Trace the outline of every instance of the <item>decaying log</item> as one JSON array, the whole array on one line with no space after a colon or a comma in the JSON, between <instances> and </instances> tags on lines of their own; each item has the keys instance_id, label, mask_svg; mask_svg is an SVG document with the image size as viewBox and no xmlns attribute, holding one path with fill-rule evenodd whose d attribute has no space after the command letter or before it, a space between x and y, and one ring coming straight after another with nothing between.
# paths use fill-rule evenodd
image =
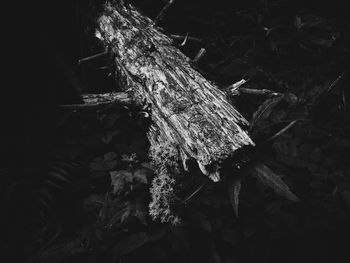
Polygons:
<instances>
[{"instance_id":1,"label":"decaying log","mask_svg":"<svg viewBox=\"0 0 350 263\"><path fill-rule=\"evenodd\" d=\"M173 183L172 179L168 177L168 173L175 173L180 169L178 164L182 163L181 168L187 170L187 160L196 160L201 171L215 182L220 179L219 173L221 165L225 160L234 157L235 151L245 146L254 144L245 130L249 124L234 107L227 100L225 94L213 83L207 80L191 66L191 60L172 45L172 39L160 32L152 20L144 16L133 6L123 1L114 1L105 5L105 10L98 20L96 35L115 55L116 75L120 85L137 103L142 104L148 103L151 107L152 124L148 133L148 137L151 145L150 155L153 161L162 167L158 170L159 177L166 177L163 181L154 181L154 187L167 181Z\"/></svg>"},{"instance_id":2,"label":"decaying log","mask_svg":"<svg viewBox=\"0 0 350 263\"><path fill-rule=\"evenodd\" d=\"M172 40L155 28L153 21L142 15L130 4L114 1L114 4L107 4L104 13L98 20L99 27L96 32L96 36L100 39L114 52L117 74L124 90L128 92L140 103L144 102L151 103L153 125L150 131L150 139L152 143L157 145L161 142L171 142L179 147L183 159L193 158L197 160L204 173L209 175L211 166L229 158L238 149L245 145L254 145L243 128L249 124L227 100L225 94L191 67L189 58L184 55L172 45Z\"/></svg>"}]
</instances>

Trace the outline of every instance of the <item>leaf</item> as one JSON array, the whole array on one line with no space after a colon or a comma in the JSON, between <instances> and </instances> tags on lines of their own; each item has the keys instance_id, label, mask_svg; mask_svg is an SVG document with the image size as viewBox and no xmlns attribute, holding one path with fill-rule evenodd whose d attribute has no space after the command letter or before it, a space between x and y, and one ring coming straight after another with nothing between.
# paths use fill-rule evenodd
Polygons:
<instances>
[{"instance_id":1,"label":"leaf","mask_svg":"<svg viewBox=\"0 0 350 263\"><path fill-rule=\"evenodd\" d=\"M60 165L62 168L62 166L68 168L72 169L73 168L75 167L73 166L78 166L76 164L72 163L68 163L59 161L55 161L55 165Z\"/></svg>"},{"instance_id":2,"label":"leaf","mask_svg":"<svg viewBox=\"0 0 350 263\"><path fill-rule=\"evenodd\" d=\"M51 194L45 189L40 189L40 194L48 200L52 202L53 200L53 198Z\"/></svg>"},{"instance_id":3,"label":"leaf","mask_svg":"<svg viewBox=\"0 0 350 263\"><path fill-rule=\"evenodd\" d=\"M42 250L40 250L38 258L40 259L40 262L60 262L64 261L65 258L69 258L72 256L86 252L86 249L79 240L73 240L75 241L62 242L58 242L58 244L53 244L50 246L46 247Z\"/></svg>"},{"instance_id":4,"label":"leaf","mask_svg":"<svg viewBox=\"0 0 350 263\"><path fill-rule=\"evenodd\" d=\"M147 234L144 232L140 232L138 233L132 234L123 239L117 243L117 245L112 250L120 255L123 255L131 253L145 244L149 241Z\"/></svg>"},{"instance_id":5,"label":"leaf","mask_svg":"<svg viewBox=\"0 0 350 263\"><path fill-rule=\"evenodd\" d=\"M109 226L111 227L115 227L116 228L120 226L125 220L128 216L129 215L129 211L126 205L125 206L125 207L120 208L114 213L109 222Z\"/></svg>"},{"instance_id":6,"label":"leaf","mask_svg":"<svg viewBox=\"0 0 350 263\"><path fill-rule=\"evenodd\" d=\"M130 217L133 216L139 219L140 221L143 225L147 225L147 218L148 212L146 206L143 202L140 202L143 200L130 200L132 201L127 201L125 205L126 208L124 212L121 217L121 221L122 223Z\"/></svg>"},{"instance_id":7,"label":"leaf","mask_svg":"<svg viewBox=\"0 0 350 263\"><path fill-rule=\"evenodd\" d=\"M284 98L281 96L278 96L267 99L262 105L260 105L256 112L254 112L250 123L250 130L252 130L257 126L259 126L259 123L268 118L272 111L272 109Z\"/></svg>"},{"instance_id":8,"label":"leaf","mask_svg":"<svg viewBox=\"0 0 350 263\"><path fill-rule=\"evenodd\" d=\"M49 210L51 206L48 204L47 200L46 200L42 198L40 198L39 201L44 207L45 208L48 210ZM46 218L44 215L43 218ZM42 212L44 211L39 211Z\"/></svg>"},{"instance_id":9,"label":"leaf","mask_svg":"<svg viewBox=\"0 0 350 263\"><path fill-rule=\"evenodd\" d=\"M53 166L52 169L57 172L61 174L62 175L69 176L69 173L65 170L59 167L55 166Z\"/></svg>"},{"instance_id":10,"label":"leaf","mask_svg":"<svg viewBox=\"0 0 350 263\"><path fill-rule=\"evenodd\" d=\"M49 174L50 177L58 179L63 181L68 182L68 179L59 173L57 172L50 171Z\"/></svg>"},{"instance_id":11,"label":"leaf","mask_svg":"<svg viewBox=\"0 0 350 263\"><path fill-rule=\"evenodd\" d=\"M150 162L144 162L140 164L142 167L147 169L150 170L150 173L153 173L155 169Z\"/></svg>"},{"instance_id":12,"label":"leaf","mask_svg":"<svg viewBox=\"0 0 350 263\"><path fill-rule=\"evenodd\" d=\"M302 27L306 27L308 28L315 27L321 27L321 28L326 26L329 22L326 18L325 20L325 18L310 14L306 14L300 17L301 21L303 20L302 25Z\"/></svg>"},{"instance_id":13,"label":"leaf","mask_svg":"<svg viewBox=\"0 0 350 263\"><path fill-rule=\"evenodd\" d=\"M120 131L118 130L109 130L111 131L106 131L101 137L101 141L106 144L110 143L115 135L119 134Z\"/></svg>"},{"instance_id":14,"label":"leaf","mask_svg":"<svg viewBox=\"0 0 350 263\"><path fill-rule=\"evenodd\" d=\"M52 187L60 189L61 188L63 187L61 186L57 184L56 184L50 180L45 180L43 184L48 186L52 186Z\"/></svg>"},{"instance_id":15,"label":"leaf","mask_svg":"<svg viewBox=\"0 0 350 263\"><path fill-rule=\"evenodd\" d=\"M113 152L108 152L110 153L106 153L102 159L102 157L98 157L93 160L90 164L90 170L91 172L98 171L108 171L112 169L116 166L118 162L116 159L117 158L117 154Z\"/></svg>"},{"instance_id":16,"label":"leaf","mask_svg":"<svg viewBox=\"0 0 350 263\"><path fill-rule=\"evenodd\" d=\"M109 152L104 155L104 160L107 161L111 161L117 158L117 154L114 152Z\"/></svg>"},{"instance_id":17,"label":"leaf","mask_svg":"<svg viewBox=\"0 0 350 263\"><path fill-rule=\"evenodd\" d=\"M113 192L114 194L119 193L122 191L128 182L132 182L133 178L133 177L132 173L126 170L121 170L117 171L111 171L110 173L111 179L111 183L113 187Z\"/></svg>"},{"instance_id":18,"label":"leaf","mask_svg":"<svg viewBox=\"0 0 350 263\"><path fill-rule=\"evenodd\" d=\"M290 31L290 27L289 26L280 24L281 25L278 25L274 26L267 30L266 35L267 36L268 36L273 32L277 30L278 31L282 29L289 29Z\"/></svg>"},{"instance_id":19,"label":"leaf","mask_svg":"<svg viewBox=\"0 0 350 263\"><path fill-rule=\"evenodd\" d=\"M149 175L149 170L145 169L139 169L135 171L133 175L135 179L135 181L140 183L147 184L148 184L147 175L148 173Z\"/></svg>"},{"instance_id":20,"label":"leaf","mask_svg":"<svg viewBox=\"0 0 350 263\"><path fill-rule=\"evenodd\" d=\"M235 213L236 217L238 217L239 196L239 195L241 188L241 180L231 180L228 185L228 190L230 201Z\"/></svg>"},{"instance_id":21,"label":"leaf","mask_svg":"<svg viewBox=\"0 0 350 263\"><path fill-rule=\"evenodd\" d=\"M302 26L302 22L300 16L296 16L294 22L295 27L299 30Z\"/></svg>"},{"instance_id":22,"label":"leaf","mask_svg":"<svg viewBox=\"0 0 350 263\"><path fill-rule=\"evenodd\" d=\"M89 206L100 206L104 204L104 202L105 198L103 194L94 194L90 195L84 199L84 205Z\"/></svg>"},{"instance_id":23,"label":"leaf","mask_svg":"<svg viewBox=\"0 0 350 263\"><path fill-rule=\"evenodd\" d=\"M103 171L105 170L104 159L102 157L98 157L94 159L90 164L90 171Z\"/></svg>"},{"instance_id":24,"label":"leaf","mask_svg":"<svg viewBox=\"0 0 350 263\"><path fill-rule=\"evenodd\" d=\"M105 195L105 199L102 207L99 212L99 220L101 225L105 227L106 226L107 226L113 206L112 199L109 193Z\"/></svg>"},{"instance_id":25,"label":"leaf","mask_svg":"<svg viewBox=\"0 0 350 263\"><path fill-rule=\"evenodd\" d=\"M137 158L137 155L134 153L130 153L132 154L123 154L122 157L122 162L135 162Z\"/></svg>"},{"instance_id":26,"label":"leaf","mask_svg":"<svg viewBox=\"0 0 350 263\"><path fill-rule=\"evenodd\" d=\"M330 48L333 44L335 40L335 39L324 37L323 38L321 37L316 38L316 37L312 39L311 38L311 42L319 46L326 48Z\"/></svg>"},{"instance_id":27,"label":"leaf","mask_svg":"<svg viewBox=\"0 0 350 263\"><path fill-rule=\"evenodd\" d=\"M262 184L271 188L278 194L282 196L283 196L289 200L297 202L299 199L295 194L291 192L291 191L285 182L268 167L266 165L262 164L256 164L253 168L252 173Z\"/></svg>"}]
</instances>

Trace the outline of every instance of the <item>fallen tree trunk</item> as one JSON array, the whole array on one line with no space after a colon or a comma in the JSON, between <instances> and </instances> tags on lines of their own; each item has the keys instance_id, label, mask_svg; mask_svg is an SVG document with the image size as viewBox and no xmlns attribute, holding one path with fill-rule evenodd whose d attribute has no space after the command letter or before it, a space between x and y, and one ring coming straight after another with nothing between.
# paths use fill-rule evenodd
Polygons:
<instances>
[{"instance_id":1,"label":"fallen tree trunk","mask_svg":"<svg viewBox=\"0 0 350 263\"><path fill-rule=\"evenodd\" d=\"M151 145L150 153L151 157L158 167L158 178L153 183L153 198L159 200L153 202L154 209L162 210L161 206L168 206L163 199L164 189L174 182L170 174L177 174L182 168L187 171L187 160L196 160L202 173L208 176L214 181L220 180L220 169L223 162L234 157L234 153L244 146L254 144L245 130L249 124L241 115L227 100L225 94L217 86L206 79L191 66L191 60L172 45L172 40L158 29L152 20L144 16L134 7L121 1L115 1L106 5L103 14L99 17L96 35L115 55L116 73L120 86L126 92L139 104L148 103L151 109L152 124L148 133L148 137ZM169 216L164 214L153 215L162 217L163 221L169 220ZM183 164L180 168L179 163Z\"/></svg>"}]
</instances>

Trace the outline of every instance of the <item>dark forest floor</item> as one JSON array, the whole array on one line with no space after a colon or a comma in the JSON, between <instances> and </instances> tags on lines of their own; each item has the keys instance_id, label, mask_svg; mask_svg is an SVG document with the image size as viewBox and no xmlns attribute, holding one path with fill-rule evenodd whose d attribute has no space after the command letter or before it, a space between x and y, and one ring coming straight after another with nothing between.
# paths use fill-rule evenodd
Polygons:
<instances>
[{"instance_id":1,"label":"dark forest floor","mask_svg":"<svg viewBox=\"0 0 350 263\"><path fill-rule=\"evenodd\" d=\"M2 256L10 262L230 262L350 262L347 252L350 235L350 55L350 25L344 1L309 1L275 0L223 1L176 0L160 25L170 34L195 37L201 40L190 40L180 49L192 59L203 46L207 52L198 64L198 69L208 78L218 83L241 113L252 123L251 136L258 145L253 158L266 164L287 183L289 187L299 198L299 202L289 201L248 175L243 182L240 196L239 217L235 218L225 185L214 183L207 185L191 198L183 210L184 223L178 226L153 222L148 215L149 187L154 172L148 160L147 121L140 116L138 108L126 109L115 109L93 114L72 114L59 109L60 104L79 103L81 93L107 92L118 88L107 70L99 69L106 64L103 60L78 66L78 59L100 52L102 47L93 36L94 28L93 20L103 1L96 0L27 4L14 13L19 26L11 24L8 37L10 69L11 108L6 107L1 144L3 155L1 167L1 216ZM153 19L164 5L164 1L139 1L133 3ZM243 79L248 80L239 90L229 91L228 86ZM278 95L251 93L251 90L268 90Z\"/></svg>"}]
</instances>

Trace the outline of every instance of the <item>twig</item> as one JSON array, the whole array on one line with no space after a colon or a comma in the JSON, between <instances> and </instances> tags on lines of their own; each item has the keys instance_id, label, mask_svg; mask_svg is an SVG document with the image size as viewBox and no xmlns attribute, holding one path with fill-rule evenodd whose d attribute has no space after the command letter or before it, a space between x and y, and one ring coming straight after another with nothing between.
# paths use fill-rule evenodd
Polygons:
<instances>
[{"instance_id":1,"label":"twig","mask_svg":"<svg viewBox=\"0 0 350 263\"><path fill-rule=\"evenodd\" d=\"M309 101L307 106L308 108L308 110L310 110L320 104L328 93L332 91L337 85L341 80L344 76L345 74L344 72L341 74L327 87L318 88L317 86L309 92Z\"/></svg>"},{"instance_id":2,"label":"twig","mask_svg":"<svg viewBox=\"0 0 350 263\"><path fill-rule=\"evenodd\" d=\"M176 40L183 40L185 39L187 35L186 36L180 35L173 34L169 35L172 36L170 37ZM195 37L189 36L187 37L187 41L192 41L201 43L203 40L199 38Z\"/></svg>"},{"instance_id":3,"label":"twig","mask_svg":"<svg viewBox=\"0 0 350 263\"><path fill-rule=\"evenodd\" d=\"M107 56L109 53L109 51L105 51L88 57L83 58L78 60L78 64L81 65L81 64L86 62L89 61L97 59L103 57Z\"/></svg>"},{"instance_id":4,"label":"twig","mask_svg":"<svg viewBox=\"0 0 350 263\"><path fill-rule=\"evenodd\" d=\"M62 228L60 227L53 235L48 241L46 241L45 245L42 245L44 246L40 248L40 251L43 251L50 247L57 239L62 232Z\"/></svg>"},{"instance_id":5,"label":"twig","mask_svg":"<svg viewBox=\"0 0 350 263\"><path fill-rule=\"evenodd\" d=\"M256 89L243 88L239 88L239 91L246 94L259 95L277 96L283 95L280 93L274 92L270 90L264 89L260 90Z\"/></svg>"},{"instance_id":6,"label":"twig","mask_svg":"<svg viewBox=\"0 0 350 263\"><path fill-rule=\"evenodd\" d=\"M239 81L232 84L228 86L226 90L228 90L226 91L232 95L239 95L239 94L238 90L240 86L241 86L247 82L247 80L243 79Z\"/></svg>"},{"instance_id":7,"label":"twig","mask_svg":"<svg viewBox=\"0 0 350 263\"><path fill-rule=\"evenodd\" d=\"M300 118L296 119L290 120L292 119L286 119L282 121L279 121L279 122L267 125L266 124L263 128L265 129L275 126L279 124L291 122L295 120L296 121L300 121L304 122L311 121L311 119L305 118Z\"/></svg>"},{"instance_id":8,"label":"twig","mask_svg":"<svg viewBox=\"0 0 350 263\"><path fill-rule=\"evenodd\" d=\"M343 108L346 108L347 106L347 104L344 90L344 86L342 84L341 86L341 92L342 100Z\"/></svg>"},{"instance_id":9,"label":"twig","mask_svg":"<svg viewBox=\"0 0 350 263\"><path fill-rule=\"evenodd\" d=\"M241 188L241 179L236 180L238 179L233 180L231 179L228 184L228 192L231 204L233 208L235 216L238 218L239 197L239 196Z\"/></svg>"},{"instance_id":10,"label":"twig","mask_svg":"<svg viewBox=\"0 0 350 263\"><path fill-rule=\"evenodd\" d=\"M233 95L239 95L241 91L241 93L242 93L254 95L275 96L279 96L283 94L275 92L267 89L260 89L262 90L257 89L243 88L244 87L240 87L248 81L248 80L243 79L239 81L230 85L227 89L230 94Z\"/></svg>"},{"instance_id":11,"label":"twig","mask_svg":"<svg viewBox=\"0 0 350 263\"><path fill-rule=\"evenodd\" d=\"M154 23L157 24L163 19L166 13L169 9L175 0L169 0L167 4L165 5L156 18L155 17Z\"/></svg>"},{"instance_id":12,"label":"twig","mask_svg":"<svg viewBox=\"0 0 350 263\"><path fill-rule=\"evenodd\" d=\"M188 201L189 200L201 190L208 182L207 181L203 183L199 186L199 187L186 198L182 201L184 203Z\"/></svg>"},{"instance_id":13,"label":"twig","mask_svg":"<svg viewBox=\"0 0 350 263\"><path fill-rule=\"evenodd\" d=\"M192 61L193 63L197 63L205 54L206 53L206 49L205 48L201 48L195 57Z\"/></svg>"},{"instance_id":14,"label":"twig","mask_svg":"<svg viewBox=\"0 0 350 263\"><path fill-rule=\"evenodd\" d=\"M326 93L329 93L339 82L344 76L344 71L342 74L337 77L337 79L333 81L326 91Z\"/></svg>"},{"instance_id":15,"label":"twig","mask_svg":"<svg viewBox=\"0 0 350 263\"><path fill-rule=\"evenodd\" d=\"M181 47L185 45L188 39L189 34L188 31L182 43L178 45Z\"/></svg>"},{"instance_id":16,"label":"twig","mask_svg":"<svg viewBox=\"0 0 350 263\"><path fill-rule=\"evenodd\" d=\"M298 120L294 120L278 132L266 140L265 142L269 142L269 141L273 140L281 135L287 131L291 128L296 124Z\"/></svg>"},{"instance_id":17,"label":"twig","mask_svg":"<svg viewBox=\"0 0 350 263\"><path fill-rule=\"evenodd\" d=\"M89 94L83 95L83 98L84 104L72 104L60 105L60 108L65 110L76 111L92 111L102 109L110 108L116 106L124 105L128 106L132 104L132 100L127 93L121 92L114 92L116 93L96 94Z\"/></svg>"}]
</instances>

